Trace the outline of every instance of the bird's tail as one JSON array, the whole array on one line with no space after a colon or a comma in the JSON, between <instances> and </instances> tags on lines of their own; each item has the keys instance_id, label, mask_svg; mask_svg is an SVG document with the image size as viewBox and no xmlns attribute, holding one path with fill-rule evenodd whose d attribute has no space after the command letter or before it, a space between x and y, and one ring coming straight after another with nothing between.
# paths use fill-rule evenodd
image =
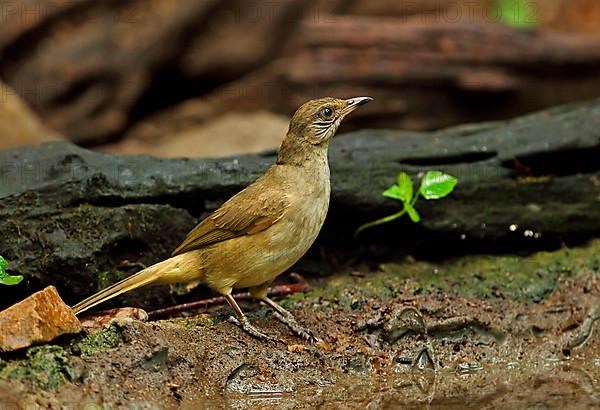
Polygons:
<instances>
[{"instance_id":1,"label":"bird's tail","mask_svg":"<svg viewBox=\"0 0 600 410\"><path fill-rule=\"evenodd\" d=\"M156 282L161 282L165 273L167 273L173 269L173 264L171 259L165 260L142 270L104 289L86 299L72 307L73 312L77 314L81 313L99 304L109 300L124 293Z\"/></svg>"}]
</instances>

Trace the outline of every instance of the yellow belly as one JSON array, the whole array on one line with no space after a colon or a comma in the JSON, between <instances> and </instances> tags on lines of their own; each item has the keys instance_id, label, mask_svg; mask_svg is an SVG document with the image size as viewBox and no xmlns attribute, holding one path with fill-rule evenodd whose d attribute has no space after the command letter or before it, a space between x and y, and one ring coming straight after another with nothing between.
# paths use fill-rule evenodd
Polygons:
<instances>
[{"instance_id":1,"label":"yellow belly","mask_svg":"<svg viewBox=\"0 0 600 410\"><path fill-rule=\"evenodd\" d=\"M252 235L243 236L217 244L205 250L203 267L205 274L204 281L208 286L225 295L233 288L242 288L258 286L270 282L293 265L306 253L317 237L325 218L328 208L329 194L320 200L312 201L300 201L298 208L291 208L279 222L265 230Z\"/></svg>"}]
</instances>

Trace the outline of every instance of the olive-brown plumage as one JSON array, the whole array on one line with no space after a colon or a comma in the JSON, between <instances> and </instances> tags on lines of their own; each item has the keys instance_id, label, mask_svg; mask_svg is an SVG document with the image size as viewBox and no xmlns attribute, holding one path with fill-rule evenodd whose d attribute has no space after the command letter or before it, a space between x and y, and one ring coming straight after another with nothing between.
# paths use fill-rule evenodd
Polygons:
<instances>
[{"instance_id":1,"label":"olive-brown plumage","mask_svg":"<svg viewBox=\"0 0 600 410\"><path fill-rule=\"evenodd\" d=\"M250 292L275 310L276 317L288 325L296 334L311 339L313 334L298 325L292 315L267 297L267 289L275 278L299 260L314 242L323 224L329 206L330 180L327 156L328 145L345 116L364 103L372 100L368 96L348 99L324 98L307 102L298 109L291 120L289 130L281 145L276 164L255 182L231 198L194 228L174 251L171 258L151 266L103 290L74 306L75 313L79 313L116 296L142 286L183 282L203 283L226 297L238 317L234 321L250 334L260 338L271 338L249 322L231 295L233 288L250 288Z\"/></svg>"}]
</instances>

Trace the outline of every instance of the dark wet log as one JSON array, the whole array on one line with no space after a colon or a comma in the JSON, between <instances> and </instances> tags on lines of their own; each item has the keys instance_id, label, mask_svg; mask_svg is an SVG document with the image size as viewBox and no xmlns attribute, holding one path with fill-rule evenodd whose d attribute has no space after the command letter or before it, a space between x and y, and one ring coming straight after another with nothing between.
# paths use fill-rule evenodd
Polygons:
<instances>
[{"instance_id":1,"label":"dark wet log","mask_svg":"<svg viewBox=\"0 0 600 410\"><path fill-rule=\"evenodd\" d=\"M600 100L580 105L561 107L504 123L491 123L453 128L433 133L408 133L399 131L367 130L342 136L331 145L331 160L333 192L329 216L319 244L333 252L362 249L389 259L411 252L419 256L438 256L464 252L538 249L597 236L600 231L600 144ZM66 143L53 143L40 146L0 152L0 254L12 263L9 267L25 275L32 290L50 283L57 286L66 300L71 302L137 269L167 256L199 218L214 209L230 196L255 179L274 161L274 154L244 156L228 159L167 160L148 157L122 157L85 150ZM428 169L440 169L457 176L460 182L452 196L439 201L416 203L423 219L419 225L405 219L368 231L358 242L351 239L352 233L361 223L396 211L399 203L381 196L382 191L394 183L396 174L403 170L414 176ZM165 304L167 291L161 289L131 296L132 303ZM302 263L306 270L321 273L324 265L309 265L317 259L309 257ZM5 289L1 289L3 305L14 297Z\"/></svg>"}]
</instances>

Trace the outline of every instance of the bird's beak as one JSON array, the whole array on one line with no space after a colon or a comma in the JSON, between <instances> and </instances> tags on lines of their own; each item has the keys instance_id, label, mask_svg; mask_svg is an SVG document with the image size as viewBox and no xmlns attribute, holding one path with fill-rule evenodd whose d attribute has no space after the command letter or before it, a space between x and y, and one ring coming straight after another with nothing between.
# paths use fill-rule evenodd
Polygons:
<instances>
[{"instance_id":1,"label":"bird's beak","mask_svg":"<svg viewBox=\"0 0 600 410\"><path fill-rule=\"evenodd\" d=\"M344 115L346 115L352 112L358 108L358 107L367 103L373 100L373 98L369 97L355 97L350 99L346 100L346 104L347 104L346 108L344 110Z\"/></svg>"}]
</instances>

